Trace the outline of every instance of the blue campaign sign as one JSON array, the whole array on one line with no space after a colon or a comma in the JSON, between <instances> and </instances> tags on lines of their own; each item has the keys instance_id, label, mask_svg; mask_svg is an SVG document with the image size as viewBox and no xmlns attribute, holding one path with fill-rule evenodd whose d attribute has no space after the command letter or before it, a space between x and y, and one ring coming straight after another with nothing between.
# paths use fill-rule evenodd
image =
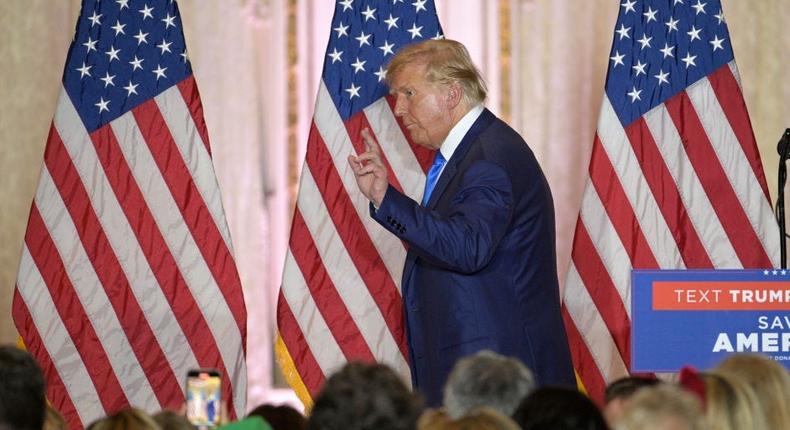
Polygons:
<instances>
[{"instance_id":1,"label":"blue campaign sign","mask_svg":"<svg viewBox=\"0 0 790 430\"><path fill-rule=\"evenodd\" d=\"M790 271L782 270L633 270L632 275L631 308L632 312L632 372L676 372L686 364L702 369L714 366L726 356L735 352L759 353L777 361L790 370Z\"/></svg>"}]
</instances>

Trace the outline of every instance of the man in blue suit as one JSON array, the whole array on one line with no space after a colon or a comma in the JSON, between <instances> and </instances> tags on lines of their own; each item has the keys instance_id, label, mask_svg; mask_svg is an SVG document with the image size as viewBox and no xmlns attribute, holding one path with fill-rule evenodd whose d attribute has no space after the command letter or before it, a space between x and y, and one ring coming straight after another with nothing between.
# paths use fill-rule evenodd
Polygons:
<instances>
[{"instance_id":1,"label":"man in blue suit","mask_svg":"<svg viewBox=\"0 0 790 430\"><path fill-rule=\"evenodd\" d=\"M366 130L362 133L367 152L348 158L361 191L371 202L371 217L409 245L402 282L413 385L425 394L429 406L440 405L443 386L456 360L484 349L519 358L533 371L539 385L576 386L567 339L561 315L555 253L555 230L553 204L549 186L534 156L520 135L482 106L486 93L485 84L462 44L448 40L430 40L405 47L392 59L387 70L387 80L396 102L394 110L416 144L438 151L428 175L422 205L389 186L379 147Z\"/></svg>"}]
</instances>

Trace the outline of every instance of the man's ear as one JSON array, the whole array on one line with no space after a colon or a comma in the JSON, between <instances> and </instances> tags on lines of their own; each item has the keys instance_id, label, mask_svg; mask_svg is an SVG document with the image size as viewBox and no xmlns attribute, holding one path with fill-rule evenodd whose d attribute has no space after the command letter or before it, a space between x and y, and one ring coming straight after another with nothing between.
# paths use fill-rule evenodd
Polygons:
<instances>
[{"instance_id":1,"label":"man's ear","mask_svg":"<svg viewBox=\"0 0 790 430\"><path fill-rule=\"evenodd\" d=\"M460 84L456 83L448 84L448 90L446 94L446 101L448 109L452 110L461 102L463 95L463 90Z\"/></svg>"}]
</instances>

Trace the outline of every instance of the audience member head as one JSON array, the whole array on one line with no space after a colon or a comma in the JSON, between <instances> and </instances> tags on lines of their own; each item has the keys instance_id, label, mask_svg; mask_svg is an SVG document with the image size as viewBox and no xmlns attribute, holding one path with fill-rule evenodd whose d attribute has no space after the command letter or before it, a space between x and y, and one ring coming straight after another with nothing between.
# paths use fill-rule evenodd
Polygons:
<instances>
[{"instance_id":1,"label":"audience member head","mask_svg":"<svg viewBox=\"0 0 790 430\"><path fill-rule=\"evenodd\" d=\"M531 371L515 358L505 357L490 351L482 351L458 361L450 374L445 387L443 402L448 415L454 419L458 418L477 408L484 407L489 407L510 417L522 401L535 387L535 382Z\"/></svg>"},{"instance_id":2,"label":"audience member head","mask_svg":"<svg viewBox=\"0 0 790 430\"><path fill-rule=\"evenodd\" d=\"M790 373L779 363L761 355L751 354L734 354L724 360L716 367L715 371L750 387L756 396L758 401L766 415L765 419L768 427L773 429L784 428L790 428Z\"/></svg>"},{"instance_id":3,"label":"audience member head","mask_svg":"<svg viewBox=\"0 0 790 430\"><path fill-rule=\"evenodd\" d=\"M344 366L341 370L330 377L317 397L308 420L308 430L413 430L421 411L421 400L411 392L395 372L385 365L353 362Z\"/></svg>"},{"instance_id":4,"label":"audience member head","mask_svg":"<svg viewBox=\"0 0 790 430\"><path fill-rule=\"evenodd\" d=\"M13 346L5 345L0 347L0 429L5 428L17 430L39 430L43 427L45 415L45 384L42 372L30 354Z\"/></svg>"},{"instance_id":5,"label":"audience member head","mask_svg":"<svg viewBox=\"0 0 790 430\"><path fill-rule=\"evenodd\" d=\"M603 412L606 420L610 426L619 419L624 407L625 402L636 393L639 389L650 386L653 386L659 383L659 379L636 376L628 376L616 380L607 386L604 395L605 406Z\"/></svg>"},{"instance_id":6,"label":"audience member head","mask_svg":"<svg viewBox=\"0 0 790 430\"><path fill-rule=\"evenodd\" d=\"M86 430L161 430L156 421L143 411L135 408L128 408L99 419L95 421L86 428Z\"/></svg>"},{"instance_id":7,"label":"audience member head","mask_svg":"<svg viewBox=\"0 0 790 430\"><path fill-rule=\"evenodd\" d=\"M287 405L282 405L276 406L268 404L264 404L257 407L250 412L248 416L258 416L262 418L271 426L273 430L304 430L307 426L307 422L304 416L295 409Z\"/></svg>"},{"instance_id":8,"label":"audience member head","mask_svg":"<svg viewBox=\"0 0 790 430\"><path fill-rule=\"evenodd\" d=\"M518 425L510 418L500 412L490 408L482 407L469 412L465 415L456 419L451 418L445 411L439 410L431 410L427 411L423 414L418 422L417 429L420 430L519 430Z\"/></svg>"},{"instance_id":9,"label":"audience member head","mask_svg":"<svg viewBox=\"0 0 790 430\"><path fill-rule=\"evenodd\" d=\"M44 421L43 430L68 430L68 426L65 420L60 413L51 406L52 405L47 404L46 406L45 417Z\"/></svg>"},{"instance_id":10,"label":"audience member head","mask_svg":"<svg viewBox=\"0 0 790 430\"><path fill-rule=\"evenodd\" d=\"M558 387L544 387L536 390L526 397L513 415L514 420L520 425L523 430L607 430L608 427L600 410L589 398L576 390Z\"/></svg>"},{"instance_id":11,"label":"audience member head","mask_svg":"<svg viewBox=\"0 0 790 430\"><path fill-rule=\"evenodd\" d=\"M709 428L719 430L737 430L741 429L760 430L768 428L765 422L765 414L754 391L746 384L727 375L714 372L704 372L700 374L705 386L705 417Z\"/></svg>"},{"instance_id":12,"label":"audience member head","mask_svg":"<svg viewBox=\"0 0 790 430\"><path fill-rule=\"evenodd\" d=\"M666 429L681 430L701 430L705 428L700 401L694 395L675 385L663 383L638 389L625 403L621 414L616 421L609 423L614 430L662 430Z\"/></svg>"},{"instance_id":13,"label":"audience member head","mask_svg":"<svg viewBox=\"0 0 790 430\"><path fill-rule=\"evenodd\" d=\"M152 418L162 430L195 430L195 428L184 415L178 413L171 410L163 410L151 416Z\"/></svg>"}]
</instances>

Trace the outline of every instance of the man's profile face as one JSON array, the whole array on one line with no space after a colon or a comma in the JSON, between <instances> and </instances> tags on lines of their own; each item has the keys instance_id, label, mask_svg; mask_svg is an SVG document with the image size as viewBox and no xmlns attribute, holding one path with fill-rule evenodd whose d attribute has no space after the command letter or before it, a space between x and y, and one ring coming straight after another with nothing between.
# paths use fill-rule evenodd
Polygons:
<instances>
[{"instance_id":1,"label":"man's profile face","mask_svg":"<svg viewBox=\"0 0 790 430\"><path fill-rule=\"evenodd\" d=\"M442 85L429 82L425 79L426 66L422 64L407 64L392 79L390 92L396 99L394 113L401 118L404 126L408 131L413 142L421 146L431 149L438 149L448 134L453 125L448 100L448 88Z\"/></svg>"}]
</instances>

